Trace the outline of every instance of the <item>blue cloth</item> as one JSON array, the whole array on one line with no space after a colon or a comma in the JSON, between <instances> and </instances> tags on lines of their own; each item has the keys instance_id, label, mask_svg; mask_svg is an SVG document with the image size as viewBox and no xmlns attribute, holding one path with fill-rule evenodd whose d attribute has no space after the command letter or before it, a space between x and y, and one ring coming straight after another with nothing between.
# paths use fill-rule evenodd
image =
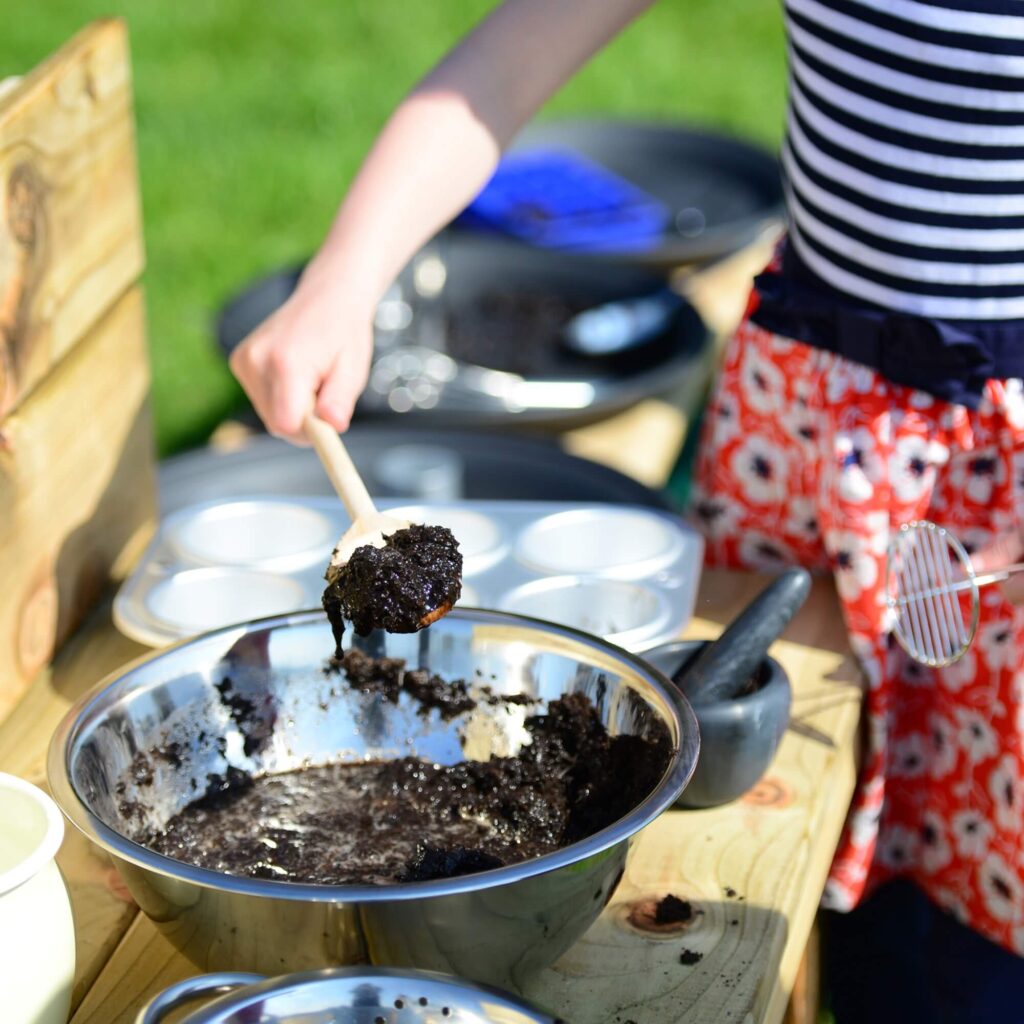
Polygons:
<instances>
[{"instance_id":1,"label":"blue cloth","mask_svg":"<svg viewBox=\"0 0 1024 1024\"><path fill-rule=\"evenodd\" d=\"M670 212L665 205L629 181L571 150L533 149L514 152L503 157L489 182L456 221L461 226L506 233L538 246L562 249L611 253L645 251L659 245L670 222Z\"/></svg>"},{"instance_id":2,"label":"blue cloth","mask_svg":"<svg viewBox=\"0 0 1024 1024\"><path fill-rule=\"evenodd\" d=\"M945 400L977 408L986 380L1024 377L1024 321L947 321L909 315L858 303L820 282L804 267L791 246L785 246L781 269L761 274L754 280L759 302L750 320L773 332L837 354L878 371L889 381L921 390Z\"/></svg>"},{"instance_id":3,"label":"blue cloth","mask_svg":"<svg viewBox=\"0 0 1024 1024\"><path fill-rule=\"evenodd\" d=\"M823 981L837 1024L1024 1024L1024 960L984 938L932 904L920 889L907 880L891 881L850 913L823 912Z\"/></svg>"}]
</instances>

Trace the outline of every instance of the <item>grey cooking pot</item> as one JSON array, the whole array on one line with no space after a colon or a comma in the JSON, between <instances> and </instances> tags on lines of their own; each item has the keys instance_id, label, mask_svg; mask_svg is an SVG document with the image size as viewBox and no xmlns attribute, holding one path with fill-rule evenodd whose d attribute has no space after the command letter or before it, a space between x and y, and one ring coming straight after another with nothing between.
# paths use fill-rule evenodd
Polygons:
<instances>
[{"instance_id":1,"label":"grey cooking pot","mask_svg":"<svg viewBox=\"0 0 1024 1024\"><path fill-rule=\"evenodd\" d=\"M268 980L253 974L210 974L191 978L169 987L149 1002L136 1018L136 1024L161 1024L175 1010L200 998L219 997L180 1019L180 1024L291 1024L322 1022L334 1024L501 1024L560 1024L553 1017L495 988L426 971L362 967L348 967L298 973Z\"/></svg>"},{"instance_id":2,"label":"grey cooking pot","mask_svg":"<svg viewBox=\"0 0 1024 1024\"><path fill-rule=\"evenodd\" d=\"M626 817L583 841L533 860L463 877L379 887L306 885L238 877L185 864L152 852L131 839L144 827L158 827L230 767L271 772L334 760L416 755L441 764L516 750L516 716L487 702L449 722L420 715L404 695L396 706L324 673L324 656L333 649L329 626L319 610L273 618L208 634L135 662L74 705L56 731L49 750L48 775L52 794L72 823L113 856L138 905L194 963L206 970L247 970L270 974L360 961L432 969L512 988L532 972L550 964L582 935L609 900L625 868L633 836L676 800L694 769L698 748L697 723L683 695L655 670L629 653L583 633L506 613L458 608L427 630L411 635L374 634L381 653L454 679L488 683L498 693L527 693L545 703L571 691L591 697L610 733L645 734L666 727L675 751L656 789ZM217 687L225 680L259 712L245 727L262 740L248 744Z\"/></svg>"}]
</instances>

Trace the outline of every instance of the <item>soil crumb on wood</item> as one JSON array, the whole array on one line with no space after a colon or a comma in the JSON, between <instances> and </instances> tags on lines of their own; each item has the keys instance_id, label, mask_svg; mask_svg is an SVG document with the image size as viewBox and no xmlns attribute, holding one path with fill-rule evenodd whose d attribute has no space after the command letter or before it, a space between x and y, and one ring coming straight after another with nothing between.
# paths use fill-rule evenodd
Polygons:
<instances>
[{"instance_id":1,"label":"soil crumb on wood","mask_svg":"<svg viewBox=\"0 0 1024 1024\"><path fill-rule=\"evenodd\" d=\"M662 925L689 921L693 916L693 909L691 903L672 894L664 896L658 903L655 912L654 920L656 924Z\"/></svg>"}]
</instances>

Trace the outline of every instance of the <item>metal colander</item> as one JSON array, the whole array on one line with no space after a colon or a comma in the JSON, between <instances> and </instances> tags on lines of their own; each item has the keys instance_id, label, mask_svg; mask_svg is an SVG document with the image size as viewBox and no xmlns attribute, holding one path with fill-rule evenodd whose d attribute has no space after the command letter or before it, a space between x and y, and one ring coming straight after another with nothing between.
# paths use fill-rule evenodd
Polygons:
<instances>
[{"instance_id":1,"label":"metal colander","mask_svg":"<svg viewBox=\"0 0 1024 1024\"><path fill-rule=\"evenodd\" d=\"M139 1013L135 1024L161 1024L171 1012L195 1000L217 995L213 1001L187 1015L180 1024L381 1024L564 1024L555 1018L498 989L432 972L368 967L346 967L299 973L269 979L253 974L207 974L185 980L161 992Z\"/></svg>"}]
</instances>

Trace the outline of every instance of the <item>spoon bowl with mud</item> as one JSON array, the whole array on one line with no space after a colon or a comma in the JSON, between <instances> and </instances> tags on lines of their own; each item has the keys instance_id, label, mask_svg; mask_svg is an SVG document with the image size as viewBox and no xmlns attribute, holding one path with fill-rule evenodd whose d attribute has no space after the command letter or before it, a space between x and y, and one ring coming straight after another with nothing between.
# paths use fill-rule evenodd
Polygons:
<instances>
[{"instance_id":1,"label":"spoon bowl with mud","mask_svg":"<svg viewBox=\"0 0 1024 1024\"><path fill-rule=\"evenodd\" d=\"M303 427L353 522L337 544L325 575L328 583L322 599L340 654L345 622L350 620L356 633L366 637L374 628L396 633L410 633L426 627L448 613L461 594L462 557L452 531L440 526L416 525L378 511L336 430L310 412Z\"/></svg>"}]
</instances>

